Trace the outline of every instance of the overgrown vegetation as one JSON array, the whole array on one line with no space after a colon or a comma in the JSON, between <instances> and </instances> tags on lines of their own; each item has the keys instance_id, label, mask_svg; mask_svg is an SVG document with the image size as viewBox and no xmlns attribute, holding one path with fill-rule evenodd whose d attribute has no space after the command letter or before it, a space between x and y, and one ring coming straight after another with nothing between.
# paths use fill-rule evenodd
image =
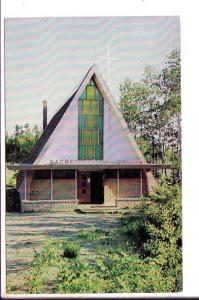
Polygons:
<instances>
[{"instance_id":1,"label":"overgrown vegetation","mask_svg":"<svg viewBox=\"0 0 199 300\"><path fill-rule=\"evenodd\" d=\"M52 287L51 293L122 293L127 292L131 293L136 292L174 292L182 290L182 241L181 232L182 228L181 219L181 193L178 185L173 185L167 180L163 180L160 186L156 188L152 197L152 203L150 207L150 213L137 215L131 212L125 213L120 220L118 227L106 229L91 228L87 230L83 230L79 232L79 243L72 243L67 240L52 239L46 240L43 250L36 254L28 273L27 281L30 293L34 293L49 292L48 287L45 286L45 282L52 282ZM89 244L95 249L94 256L89 256L82 255L80 249Z\"/></svg>"}]
</instances>

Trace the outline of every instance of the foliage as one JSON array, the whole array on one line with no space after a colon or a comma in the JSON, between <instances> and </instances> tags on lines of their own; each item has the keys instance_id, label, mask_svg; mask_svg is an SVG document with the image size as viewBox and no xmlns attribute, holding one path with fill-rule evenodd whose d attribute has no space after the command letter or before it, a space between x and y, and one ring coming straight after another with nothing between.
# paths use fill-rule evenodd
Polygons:
<instances>
[{"instance_id":1,"label":"foliage","mask_svg":"<svg viewBox=\"0 0 199 300\"><path fill-rule=\"evenodd\" d=\"M39 293L45 290L45 282L49 281L49 274L53 271L53 293L92 293L157 292L174 292L182 290L182 258L181 254L182 240L181 234L182 230L181 219L181 193L178 185L172 185L168 179L164 179L154 192L148 214L144 214L143 207L141 209L141 214L132 214L130 209L122 218L119 227L111 231L101 229L93 228L86 230L82 230L79 235L82 238L97 246L96 253L92 258L80 255L76 255L80 248L78 244L69 243L65 240L58 240L54 239L46 240L42 251L36 254L30 268L27 280L30 293ZM71 260L69 257L75 257Z\"/></svg>"},{"instance_id":2,"label":"foliage","mask_svg":"<svg viewBox=\"0 0 199 300\"><path fill-rule=\"evenodd\" d=\"M63 243L54 239L50 238L51 239L46 239L44 242L44 246L41 252L35 253L35 257L30 266L30 268L27 274L27 283L29 290L30 293L40 293L43 291L44 283L47 279L49 274L49 266L55 266L55 265L60 263L61 256L61 252L63 249Z\"/></svg>"},{"instance_id":3,"label":"foliage","mask_svg":"<svg viewBox=\"0 0 199 300\"><path fill-rule=\"evenodd\" d=\"M9 187L16 187L16 179L17 173L16 171L12 171L6 168L6 186Z\"/></svg>"},{"instance_id":4,"label":"foliage","mask_svg":"<svg viewBox=\"0 0 199 300\"><path fill-rule=\"evenodd\" d=\"M34 147L41 134L41 133L37 126L35 126L31 129L28 124L26 124L23 126L16 125L15 132L15 133L10 136L6 134L6 161L12 163L22 163L27 157L30 153L31 151Z\"/></svg>"},{"instance_id":5,"label":"foliage","mask_svg":"<svg viewBox=\"0 0 199 300\"><path fill-rule=\"evenodd\" d=\"M153 70L153 68L149 66L145 68L142 80L139 82L134 82L128 78L119 87L121 93L119 106L130 130L133 132L138 143L145 156L146 160L150 162L163 163L167 162L172 164L173 182L181 181L181 105L181 93L180 89L181 83L181 70L180 53L178 49L174 49L166 59L165 66L164 68L158 71Z\"/></svg>"},{"instance_id":6,"label":"foliage","mask_svg":"<svg viewBox=\"0 0 199 300\"><path fill-rule=\"evenodd\" d=\"M92 228L88 230L81 230L79 234L80 237L86 239L88 241L94 241L106 238L109 234L109 232L108 231L97 228Z\"/></svg>"},{"instance_id":7,"label":"foliage","mask_svg":"<svg viewBox=\"0 0 199 300\"><path fill-rule=\"evenodd\" d=\"M149 257L156 260L156 262L160 267L169 286L170 291L180 291L182 287L182 223L181 192L178 184L172 185L169 179L162 179L160 186L157 186L152 197L152 204L150 207L150 213L145 216L135 217L134 215L124 216L121 220L121 231L129 240L142 258L146 258Z\"/></svg>"},{"instance_id":8,"label":"foliage","mask_svg":"<svg viewBox=\"0 0 199 300\"><path fill-rule=\"evenodd\" d=\"M141 260L137 255L113 254L107 254L103 257L97 256L94 264L85 263L79 260L73 261L67 261L67 264L63 264L60 268L58 275L58 284L55 290L56 293L102 293L147 292L154 292L166 291L168 290L167 283L164 279L160 267L156 264L155 260L145 259L147 260Z\"/></svg>"},{"instance_id":9,"label":"foliage","mask_svg":"<svg viewBox=\"0 0 199 300\"><path fill-rule=\"evenodd\" d=\"M77 257L79 256L80 246L78 244L72 243L66 243L64 247L64 257L73 258Z\"/></svg>"},{"instance_id":10,"label":"foliage","mask_svg":"<svg viewBox=\"0 0 199 300\"><path fill-rule=\"evenodd\" d=\"M153 213L147 218L146 227L146 231L149 237L147 241L144 246L146 254L150 255L150 257L155 257L158 261L167 278L171 283L171 291L178 291L182 289L182 218L181 195L181 191L178 185L168 185L168 183L163 181L162 186L157 187L156 191L152 198L154 202L153 207Z\"/></svg>"},{"instance_id":11,"label":"foliage","mask_svg":"<svg viewBox=\"0 0 199 300\"><path fill-rule=\"evenodd\" d=\"M147 239L148 237L145 226L145 217L143 216L139 216L129 215L129 216L121 218L121 226L120 230L121 234L127 235L128 240L129 238L132 244L132 245L139 249L139 252L143 244Z\"/></svg>"}]
</instances>

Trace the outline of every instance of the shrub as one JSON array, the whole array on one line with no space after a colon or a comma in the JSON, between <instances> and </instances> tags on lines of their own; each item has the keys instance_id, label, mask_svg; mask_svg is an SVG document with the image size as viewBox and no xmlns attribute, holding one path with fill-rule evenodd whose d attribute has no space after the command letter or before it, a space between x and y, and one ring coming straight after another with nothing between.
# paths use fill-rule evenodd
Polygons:
<instances>
[{"instance_id":1,"label":"shrub","mask_svg":"<svg viewBox=\"0 0 199 300\"><path fill-rule=\"evenodd\" d=\"M181 196L181 191L179 185L170 185L167 183L163 182L162 185L157 188L152 198L153 204L153 212L147 219L146 226L146 230L148 235L148 239L144 245L145 255L156 258L161 267L164 272L165 276L170 284L171 291L180 291L182 288L182 219Z\"/></svg>"},{"instance_id":2,"label":"shrub","mask_svg":"<svg viewBox=\"0 0 199 300\"><path fill-rule=\"evenodd\" d=\"M131 215L130 216L124 217L121 220L121 225L122 225L120 230L122 234L125 234L130 240L132 244L138 248L140 248L147 239L147 234L145 226L145 221L144 217L140 217Z\"/></svg>"},{"instance_id":3,"label":"shrub","mask_svg":"<svg viewBox=\"0 0 199 300\"><path fill-rule=\"evenodd\" d=\"M75 258L79 256L80 248L81 247L77 244L73 243L67 243L64 247L64 252L63 256L69 258Z\"/></svg>"}]
</instances>

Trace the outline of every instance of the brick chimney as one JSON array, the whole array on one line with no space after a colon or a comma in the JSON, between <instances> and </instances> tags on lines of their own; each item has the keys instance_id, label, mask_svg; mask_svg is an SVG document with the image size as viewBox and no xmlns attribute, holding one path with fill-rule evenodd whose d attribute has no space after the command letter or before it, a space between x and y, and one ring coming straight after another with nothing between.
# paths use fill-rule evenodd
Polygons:
<instances>
[{"instance_id":1,"label":"brick chimney","mask_svg":"<svg viewBox=\"0 0 199 300\"><path fill-rule=\"evenodd\" d=\"M47 125L47 101L44 100L43 103L43 131L44 131Z\"/></svg>"}]
</instances>

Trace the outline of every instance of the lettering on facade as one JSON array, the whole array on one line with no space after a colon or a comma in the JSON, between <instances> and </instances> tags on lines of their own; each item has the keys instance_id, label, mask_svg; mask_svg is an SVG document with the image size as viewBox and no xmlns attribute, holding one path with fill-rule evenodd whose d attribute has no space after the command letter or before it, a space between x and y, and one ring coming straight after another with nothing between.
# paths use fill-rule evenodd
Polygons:
<instances>
[{"instance_id":1,"label":"lettering on facade","mask_svg":"<svg viewBox=\"0 0 199 300\"><path fill-rule=\"evenodd\" d=\"M64 159L62 160L50 160L50 165L67 165L71 164L78 165L84 164L82 165L88 164L92 165L93 164L98 165L121 164L131 164L138 165L143 162L140 161L128 160L107 161L99 160L82 160L84 161L78 160Z\"/></svg>"}]
</instances>

